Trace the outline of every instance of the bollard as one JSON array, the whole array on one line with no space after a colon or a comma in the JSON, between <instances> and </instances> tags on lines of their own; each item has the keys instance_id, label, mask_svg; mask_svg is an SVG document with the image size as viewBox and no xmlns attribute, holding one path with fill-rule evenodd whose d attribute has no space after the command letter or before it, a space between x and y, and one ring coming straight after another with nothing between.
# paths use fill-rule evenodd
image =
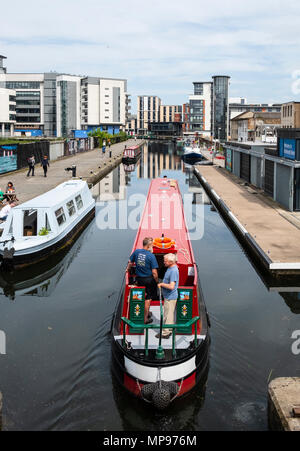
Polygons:
<instances>
[{"instance_id":1,"label":"bollard","mask_svg":"<svg viewBox=\"0 0 300 451\"><path fill-rule=\"evenodd\" d=\"M74 165L71 166L72 173L72 177L76 177L76 166Z\"/></svg>"}]
</instances>

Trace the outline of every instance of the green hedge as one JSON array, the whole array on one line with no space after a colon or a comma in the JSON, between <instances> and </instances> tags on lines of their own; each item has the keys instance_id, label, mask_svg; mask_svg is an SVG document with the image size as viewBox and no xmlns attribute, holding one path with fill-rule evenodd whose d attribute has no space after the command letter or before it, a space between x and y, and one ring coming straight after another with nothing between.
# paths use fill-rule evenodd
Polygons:
<instances>
[{"instance_id":1,"label":"green hedge","mask_svg":"<svg viewBox=\"0 0 300 451\"><path fill-rule=\"evenodd\" d=\"M88 133L88 136L97 138L99 147L102 147L103 143L103 140L106 140L106 144L108 144L108 139L110 139L111 144L114 144L120 142L126 141L129 137L126 132L121 131L117 134L112 135L106 132L100 130L100 128Z\"/></svg>"}]
</instances>

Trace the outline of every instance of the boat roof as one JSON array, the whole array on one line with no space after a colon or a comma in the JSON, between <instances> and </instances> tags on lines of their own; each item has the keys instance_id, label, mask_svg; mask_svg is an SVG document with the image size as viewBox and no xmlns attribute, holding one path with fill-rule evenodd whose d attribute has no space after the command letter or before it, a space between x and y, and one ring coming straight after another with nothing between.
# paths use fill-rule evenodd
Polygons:
<instances>
[{"instance_id":1,"label":"boat roof","mask_svg":"<svg viewBox=\"0 0 300 451\"><path fill-rule=\"evenodd\" d=\"M62 203L68 198L80 193L86 184L86 182L81 180L70 180L59 185L53 189L24 203L14 207L14 209L35 208L50 208Z\"/></svg>"},{"instance_id":2,"label":"boat roof","mask_svg":"<svg viewBox=\"0 0 300 451\"><path fill-rule=\"evenodd\" d=\"M162 236L175 240L175 248L177 251L177 262L181 264L192 264L195 262L189 234L186 223L185 218L182 199L177 180L165 178L157 178L151 182L146 202L134 245L133 250L143 248L143 239L146 237L158 238Z\"/></svg>"}]
</instances>

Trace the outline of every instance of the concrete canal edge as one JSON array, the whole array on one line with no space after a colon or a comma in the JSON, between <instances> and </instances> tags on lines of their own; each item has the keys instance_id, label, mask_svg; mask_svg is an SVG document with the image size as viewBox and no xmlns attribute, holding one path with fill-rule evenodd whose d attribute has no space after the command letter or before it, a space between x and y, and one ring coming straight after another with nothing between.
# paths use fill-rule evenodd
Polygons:
<instances>
[{"instance_id":1,"label":"concrete canal edge","mask_svg":"<svg viewBox=\"0 0 300 451\"><path fill-rule=\"evenodd\" d=\"M218 210L226 221L230 226L235 233L238 238L241 242L251 253L262 267L268 271L271 271L272 260L270 258L261 248L256 241L242 224L238 220L235 216L230 210L225 203L196 168L194 168L194 172L197 178L205 190L207 194L212 201L214 205ZM274 273L271 274L275 275Z\"/></svg>"},{"instance_id":2,"label":"concrete canal edge","mask_svg":"<svg viewBox=\"0 0 300 451\"><path fill-rule=\"evenodd\" d=\"M86 179L87 183L90 184L95 185L105 177L114 169L118 166L119 166L122 161L122 155L120 156L112 158L105 166L104 166L96 173L95 173Z\"/></svg>"},{"instance_id":3,"label":"concrete canal edge","mask_svg":"<svg viewBox=\"0 0 300 451\"><path fill-rule=\"evenodd\" d=\"M293 410L298 406L300 409L300 378L294 378L279 378L275 379L269 384L268 395L268 409L269 429L276 431L296 431L300 432L300 417L296 417Z\"/></svg>"},{"instance_id":4,"label":"concrete canal edge","mask_svg":"<svg viewBox=\"0 0 300 451\"><path fill-rule=\"evenodd\" d=\"M105 177L114 169L121 164L123 156L123 150L121 153L116 156L112 157L105 166L104 166L96 173L95 173L86 179L87 183L90 184L94 185L101 181L104 177ZM139 147L143 146L145 143L144 139L138 146Z\"/></svg>"}]
</instances>

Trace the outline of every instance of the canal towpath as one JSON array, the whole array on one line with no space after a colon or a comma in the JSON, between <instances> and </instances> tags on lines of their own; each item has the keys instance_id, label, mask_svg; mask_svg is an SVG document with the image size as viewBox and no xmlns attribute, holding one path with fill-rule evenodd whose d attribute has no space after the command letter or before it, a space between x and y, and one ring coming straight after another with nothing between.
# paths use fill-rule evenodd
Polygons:
<instances>
[{"instance_id":1,"label":"canal towpath","mask_svg":"<svg viewBox=\"0 0 300 451\"><path fill-rule=\"evenodd\" d=\"M299 213L287 211L260 190L252 188L241 179L230 173L221 165L219 159L214 166L197 166L196 175L213 201L220 207L228 220L234 223L242 237L250 237L250 243L264 264L268 266L268 270L275 273L300 273L300 217Z\"/></svg>"},{"instance_id":2,"label":"canal towpath","mask_svg":"<svg viewBox=\"0 0 300 451\"><path fill-rule=\"evenodd\" d=\"M11 172L0 176L0 190L5 191L8 181L13 181L20 204L42 194L54 188L58 185L72 178L72 172L64 169L76 165L76 177L85 180L89 183L94 183L100 180L122 161L123 148L135 145L142 145L145 141L130 139L126 141L112 145L110 149L107 145L105 154L102 153L102 149L97 148L86 152L78 153L54 161L50 161L50 167L48 168L47 177L44 177L43 169L40 164L36 164L35 169L35 175L27 177L28 167L15 172ZM109 155L111 149L112 155L111 159Z\"/></svg>"}]
</instances>

